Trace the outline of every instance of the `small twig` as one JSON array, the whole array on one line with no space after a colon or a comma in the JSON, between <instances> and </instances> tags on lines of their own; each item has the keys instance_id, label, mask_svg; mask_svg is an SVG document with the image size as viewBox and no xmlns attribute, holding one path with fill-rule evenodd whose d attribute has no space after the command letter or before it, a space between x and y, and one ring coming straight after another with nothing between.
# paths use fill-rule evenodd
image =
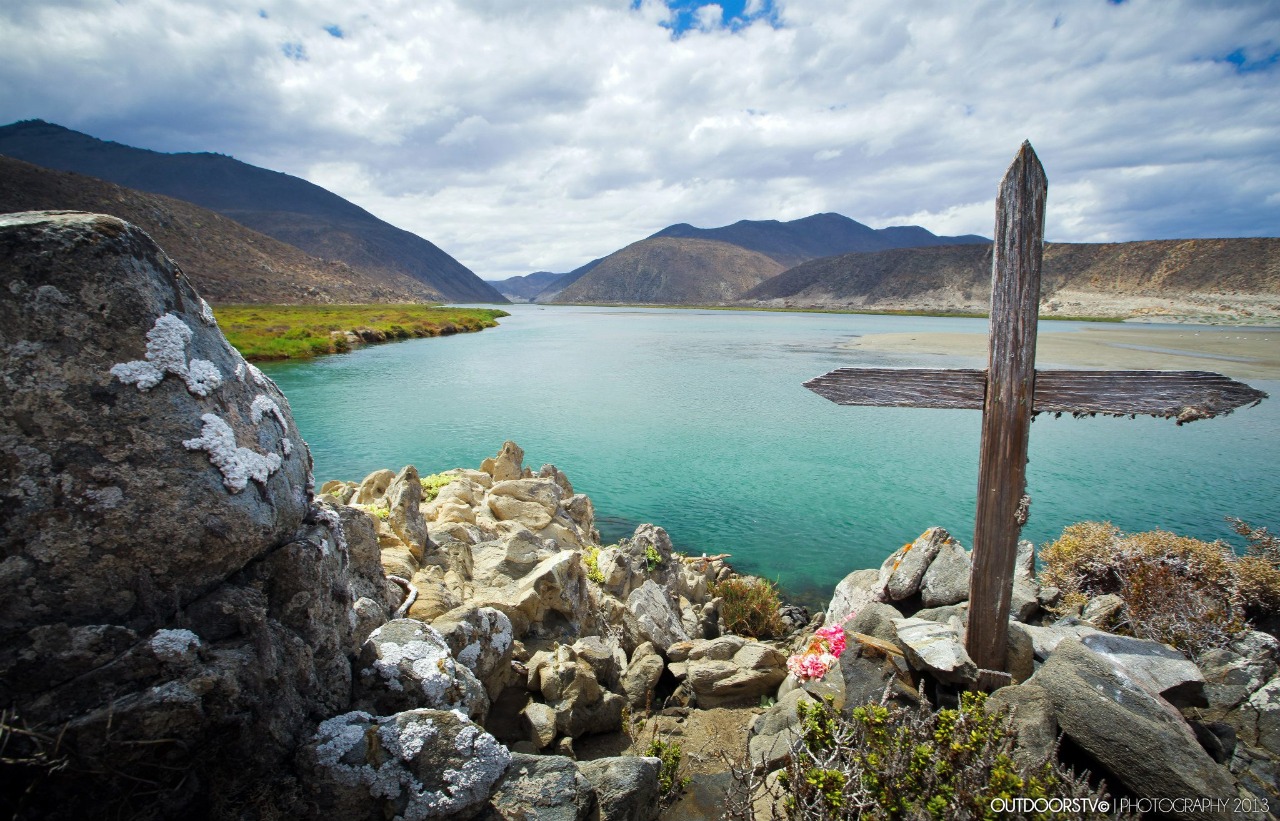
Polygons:
<instances>
[{"instance_id":1,"label":"small twig","mask_svg":"<svg viewBox=\"0 0 1280 821\"><path fill-rule=\"evenodd\" d=\"M388 575L387 579L395 583L405 591L405 599L397 609L393 615L393 619L399 619L405 617L416 600L418 596L418 592L413 584L408 580L400 576Z\"/></svg>"}]
</instances>

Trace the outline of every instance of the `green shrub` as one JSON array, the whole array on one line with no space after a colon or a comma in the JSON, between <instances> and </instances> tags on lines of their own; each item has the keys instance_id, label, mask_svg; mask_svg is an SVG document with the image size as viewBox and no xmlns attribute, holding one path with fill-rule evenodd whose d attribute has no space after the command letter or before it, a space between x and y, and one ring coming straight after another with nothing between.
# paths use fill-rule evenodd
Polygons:
<instances>
[{"instance_id":1,"label":"green shrub","mask_svg":"<svg viewBox=\"0 0 1280 821\"><path fill-rule=\"evenodd\" d=\"M598 584L603 584L605 580L603 574L598 565L599 555L601 548L594 546L589 546L583 550L583 561L587 571L587 577Z\"/></svg>"},{"instance_id":2,"label":"green shrub","mask_svg":"<svg viewBox=\"0 0 1280 821\"><path fill-rule=\"evenodd\" d=\"M646 751L646 756L659 758L661 762L659 774L660 802L664 807L674 802L689 784L690 778L681 775L682 749L678 742L654 738Z\"/></svg>"},{"instance_id":3,"label":"green shrub","mask_svg":"<svg viewBox=\"0 0 1280 821\"><path fill-rule=\"evenodd\" d=\"M712 585L710 591L713 596L721 599L720 616L728 632L743 636L759 638L771 638L780 635L783 630L779 609L781 604L776 586L763 579L739 577L734 577Z\"/></svg>"},{"instance_id":4,"label":"green shrub","mask_svg":"<svg viewBox=\"0 0 1280 821\"><path fill-rule=\"evenodd\" d=\"M645 547L645 557L648 571L651 572L661 565L663 558L654 545L650 544Z\"/></svg>"},{"instance_id":5,"label":"green shrub","mask_svg":"<svg viewBox=\"0 0 1280 821\"><path fill-rule=\"evenodd\" d=\"M423 501L427 502L434 501L438 496L441 489L459 478L456 474L433 474L425 477L420 477L420 483L423 493Z\"/></svg>"},{"instance_id":6,"label":"green shrub","mask_svg":"<svg viewBox=\"0 0 1280 821\"><path fill-rule=\"evenodd\" d=\"M747 820L770 816L763 804L770 803L777 816L795 821L838 819L1068 818L1112 818L1100 808L1107 794L1049 759L1035 766L1019 766L1011 756L1016 733L1007 712L986 712L984 694L963 693L958 709L931 710L926 702L910 707L871 704L856 708L846 718L830 704L799 704L800 732L775 788L758 785L750 769L735 770L736 787L726 817ZM996 799L1075 799L1070 812L1027 815L992 807ZM764 789L770 801L759 801L759 790Z\"/></svg>"},{"instance_id":7,"label":"green shrub","mask_svg":"<svg viewBox=\"0 0 1280 821\"><path fill-rule=\"evenodd\" d=\"M374 505L363 506L365 511L376 518L381 521L385 521L389 518L390 512L389 507L372 504Z\"/></svg>"},{"instance_id":8,"label":"green shrub","mask_svg":"<svg viewBox=\"0 0 1280 821\"><path fill-rule=\"evenodd\" d=\"M1239 558L1222 541L1206 542L1160 530L1126 535L1108 523L1085 522L1067 527L1060 538L1041 549L1042 583L1057 586L1065 595L1055 610L1065 613L1101 594L1116 593L1126 601L1126 617L1114 626L1114 631L1170 644L1194 657L1228 643L1248 626L1248 620L1273 613L1280 602L1280 569L1268 556L1265 530L1251 554Z\"/></svg>"}]
</instances>

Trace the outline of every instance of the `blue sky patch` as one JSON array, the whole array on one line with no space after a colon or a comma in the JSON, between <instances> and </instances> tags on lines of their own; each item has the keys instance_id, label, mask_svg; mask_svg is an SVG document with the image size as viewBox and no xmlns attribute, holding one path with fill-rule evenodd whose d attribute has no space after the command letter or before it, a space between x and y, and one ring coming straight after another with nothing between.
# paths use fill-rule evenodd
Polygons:
<instances>
[{"instance_id":1,"label":"blue sky patch","mask_svg":"<svg viewBox=\"0 0 1280 821\"><path fill-rule=\"evenodd\" d=\"M1280 64L1280 50L1274 51L1264 56L1253 57L1242 46L1223 57L1216 58L1214 62L1227 63L1234 65L1236 73L1245 74L1269 70Z\"/></svg>"},{"instance_id":2,"label":"blue sky patch","mask_svg":"<svg viewBox=\"0 0 1280 821\"><path fill-rule=\"evenodd\" d=\"M339 39L343 39L344 33L342 29L337 25L335 24L322 27L324 30L333 37Z\"/></svg>"},{"instance_id":3,"label":"blue sky patch","mask_svg":"<svg viewBox=\"0 0 1280 821\"><path fill-rule=\"evenodd\" d=\"M710 27L738 31L761 19L776 29L781 26L773 0L720 0L714 3L707 0L664 0L667 7L674 13L672 20L662 24L671 30L674 36L678 37L690 30L698 30L704 27L704 15L699 13L701 9L708 6L718 6L720 10ZM631 8L639 8L642 0L633 0Z\"/></svg>"},{"instance_id":4,"label":"blue sky patch","mask_svg":"<svg viewBox=\"0 0 1280 821\"><path fill-rule=\"evenodd\" d=\"M295 42L286 42L281 46L281 50L285 57L296 62L302 62L308 60L304 44Z\"/></svg>"}]
</instances>

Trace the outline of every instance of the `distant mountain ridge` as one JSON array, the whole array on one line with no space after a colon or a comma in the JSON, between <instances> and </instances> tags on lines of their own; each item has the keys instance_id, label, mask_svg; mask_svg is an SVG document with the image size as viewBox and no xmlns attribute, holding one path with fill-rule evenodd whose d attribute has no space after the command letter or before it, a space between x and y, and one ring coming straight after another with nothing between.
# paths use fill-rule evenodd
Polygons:
<instances>
[{"instance_id":1,"label":"distant mountain ridge","mask_svg":"<svg viewBox=\"0 0 1280 821\"><path fill-rule=\"evenodd\" d=\"M901 247L971 244L985 244L991 241L978 235L938 236L919 226L894 226L882 229L874 229L838 213L820 213L788 222L743 220L720 228L700 229L684 223L668 226L650 237L674 237L719 240L769 256L788 268L812 259L853 252L869 252Z\"/></svg>"},{"instance_id":2,"label":"distant mountain ridge","mask_svg":"<svg viewBox=\"0 0 1280 821\"><path fill-rule=\"evenodd\" d=\"M300 178L243 163L225 155L206 153L167 154L108 142L38 119L0 127L0 154L53 169L97 177L127 187L181 199L218 212L246 226L324 259L341 260L356 270L386 281L403 274L418 280L448 300L462 302L506 302L499 292L433 243L382 221L355 204Z\"/></svg>"},{"instance_id":3,"label":"distant mountain ridge","mask_svg":"<svg viewBox=\"0 0 1280 821\"><path fill-rule=\"evenodd\" d=\"M720 228L700 229L685 223L675 224L603 258L595 260L547 285L534 299L539 302L628 303L663 304L717 304L736 300L761 280L807 260L853 251L870 251L909 245L935 245L990 242L979 236L939 237L919 226L901 226L875 230L840 214L823 213L787 222L743 220Z\"/></svg>"},{"instance_id":4,"label":"distant mountain ridge","mask_svg":"<svg viewBox=\"0 0 1280 821\"><path fill-rule=\"evenodd\" d=\"M724 242L702 239L659 237L639 241L606 257L575 281L562 289L551 301L559 303L684 304L716 304L733 300L745 291L782 271L783 265L766 255Z\"/></svg>"},{"instance_id":5,"label":"distant mountain ridge","mask_svg":"<svg viewBox=\"0 0 1280 821\"><path fill-rule=\"evenodd\" d=\"M499 281L488 282L504 296L513 301L529 302L533 300L545 289L566 275L545 271L540 271L527 275L510 277Z\"/></svg>"},{"instance_id":6,"label":"distant mountain ridge","mask_svg":"<svg viewBox=\"0 0 1280 821\"><path fill-rule=\"evenodd\" d=\"M1280 317L1280 239L1272 238L1161 240L1102 244L1046 243L1041 278L1041 312L1047 314L1129 317L1244 320ZM741 305L892 310L986 311L989 307L992 248L988 245L892 249L873 253L854 253L810 261L788 270L742 294Z\"/></svg>"},{"instance_id":7,"label":"distant mountain ridge","mask_svg":"<svg viewBox=\"0 0 1280 821\"><path fill-rule=\"evenodd\" d=\"M384 302L419 302L440 300L440 294L427 285L403 273L376 279L356 271L344 262L320 260L293 246L257 232L221 214L178 199L133 190L103 180L69 172L56 171L0 155L0 212L47 210L71 210L110 214L139 226L151 236L181 268L203 297L216 305L237 303Z\"/></svg>"}]
</instances>

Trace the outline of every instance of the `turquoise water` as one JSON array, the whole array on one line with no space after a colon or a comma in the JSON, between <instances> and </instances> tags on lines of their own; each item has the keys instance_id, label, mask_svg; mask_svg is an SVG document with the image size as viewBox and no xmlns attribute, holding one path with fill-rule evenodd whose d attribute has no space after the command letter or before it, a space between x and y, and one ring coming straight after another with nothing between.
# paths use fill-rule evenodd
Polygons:
<instances>
[{"instance_id":1,"label":"turquoise water","mask_svg":"<svg viewBox=\"0 0 1280 821\"><path fill-rule=\"evenodd\" d=\"M527 465L556 464L594 501L603 537L615 541L646 520L666 527L678 547L696 553L731 553L736 568L778 580L791 594L812 603L824 599L838 580L854 569L878 565L888 553L932 525L944 526L968 547L972 539L980 416L979 411L840 407L809 392L801 383L836 367L852 365L983 367L986 363L960 357L868 355L839 347L857 335L890 332L987 332L985 319L522 306L511 306L500 328L451 337L409 341L306 362L264 366L287 394L299 428L313 451L316 479L359 479L376 469L414 464L424 474L459 466L475 467L510 438L525 448ZM1226 417L1179 427L1166 420L1038 418L1032 427L1028 484L1033 503L1024 536L1042 544L1076 520L1108 519L1126 531L1161 527L1201 538L1233 538L1222 517L1236 515L1256 524L1280 524L1280 383L1253 382L1276 398ZM1041 333L1065 332L1075 323L1043 323Z\"/></svg>"}]
</instances>

